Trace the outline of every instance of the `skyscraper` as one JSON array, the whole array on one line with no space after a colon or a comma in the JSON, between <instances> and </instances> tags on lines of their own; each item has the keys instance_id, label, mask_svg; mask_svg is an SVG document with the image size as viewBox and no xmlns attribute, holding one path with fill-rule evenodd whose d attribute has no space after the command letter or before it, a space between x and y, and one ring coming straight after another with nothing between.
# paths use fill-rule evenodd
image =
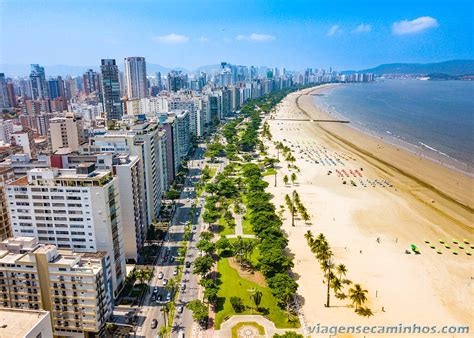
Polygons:
<instances>
[{"instance_id":1,"label":"skyscraper","mask_svg":"<svg viewBox=\"0 0 474 338\"><path fill-rule=\"evenodd\" d=\"M7 88L7 84L6 82L4 73L0 73L0 108L8 108L11 106L13 106L14 105L10 103Z\"/></svg>"},{"instance_id":2,"label":"skyscraper","mask_svg":"<svg viewBox=\"0 0 474 338\"><path fill-rule=\"evenodd\" d=\"M103 109L105 113L107 122L115 120L121 120L123 113L121 99L120 95L119 76L119 72L117 64L115 59L102 59L101 62L102 84L102 99Z\"/></svg>"},{"instance_id":3,"label":"skyscraper","mask_svg":"<svg viewBox=\"0 0 474 338\"><path fill-rule=\"evenodd\" d=\"M100 91L99 86L100 88L99 74L98 74L94 71L92 69L88 69L83 75L84 91L86 95L96 92L98 93Z\"/></svg>"},{"instance_id":4,"label":"skyscraper","mask_svg":"<svg viewBox=\"0 0 474 338\"><path fill-rule=\"evenodd\" d=\"M30 81L31 91L33 99L49 99L49 90L45 75L44 67L40 67L39 64L31 64Z\"/></svg>"},{"instance_id":5,"label":"skyscraper","mask_svg":"<svg viewBox=\"0 0 474 338\"><path fill-rule=\"evenodd\" d=\"M146 63L144 57L126 57L124 60L125 72L125 76L126 94L128 99L140 99L144 98L148 96L147 86L146 69Z\"/></svg>"}]
</instances>

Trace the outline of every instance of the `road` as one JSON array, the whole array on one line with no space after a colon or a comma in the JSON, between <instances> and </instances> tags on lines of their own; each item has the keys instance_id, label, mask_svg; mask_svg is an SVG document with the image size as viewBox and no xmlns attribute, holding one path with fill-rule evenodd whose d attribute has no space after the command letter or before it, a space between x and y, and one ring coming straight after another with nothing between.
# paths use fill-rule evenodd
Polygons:
<instances>
[{"instance_id":1,"label":"road","mask_svg":"<svg viewBox=\"0 0 474 338\"><path fill-rule=\"evenodd\" d=\"M196 150L193 156L188 162L189 171L185 181L184 187L181 193L180 199L176 200L177 207L167 235L160 251L159 258L154 269L153 277L149 284L149 289L142 307L139 313L139 323L136 334L137 337L156 337L161 327L165 325L165 319L162 310L164 303L158 303L152 300L153 290L156 286L158 289L158 293L164 301L168 292L163 285L163 280L168 279L169 280L174 277L173 273L178 264L175 262L169 262L171 257L177 256L179 244L183 239L185 225L189 220L196 227L193 232L185 258L185 262L192 262L198 253L195 245L201 231L202 221L198 221L200 217L203 201L199 201L196 209L196 213L190 220L190 211L195 199L194 183L198 182L201 170L204 166L205 161L203 156L204 152L204 148L201 144ZM188 268L183 267L183 273L181 283L177 285L178 293L178 298L175 300L177 305L184 305L191 300L198 298L199 285L196 277L192 273L192 267ZM183 313L179 314L176 312L173 324L173 328L172 337L177 337L180 331L184 331L186 337L191 337L193 324L192 315L185 307ZM151 328L153 318L157 320L158 324L155 330ZM160 271L165 276L161 280L157 278ZM186 284L186 289L181 292L181 285ZM167 252L169 257L166 262L163 259Z\"/></svg>"}]
</instances>

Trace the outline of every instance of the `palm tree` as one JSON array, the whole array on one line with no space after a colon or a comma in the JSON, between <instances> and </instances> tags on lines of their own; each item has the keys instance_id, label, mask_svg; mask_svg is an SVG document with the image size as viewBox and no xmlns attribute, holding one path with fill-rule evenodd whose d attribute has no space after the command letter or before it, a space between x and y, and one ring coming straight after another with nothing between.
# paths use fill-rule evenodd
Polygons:
<instances>
[{"instance_id":1,"label":"palm tree","mask_svg":"<svg viewBox=\"0 0 474 338\"><path fill-rule=\"evenodd\" d=\"M334 266L329 259L328 259L321 264L321 268L322 268L325 274L325 277L327 281L327 292L326 307L330 307L330 290L331 282L335 277L334 272L333 274L332 270Z\"/></svg>"},{"instance_id":2,"label":"palm tree","mask_svg":"<svg viewBox=\"0 0 474 338\"><path fill-rule=\"evenodd\" d=\"M171 311L171 303L167 303L164 307L163 305L160 310L163 314L164 321L165 325L166 328L167 324L167 318L169 314Z\"/></svg>"},{"instance_id":3,"label":"palm tree","mask_svg":"<svg viewBox=\"0 0 474 338\"><path fill-rule=\"evenodd\" d=\"M369 308L365 307L361 307L355 311L361 316L368 317L373 316L373 312Z\"/></svg>"},{"instance_id":4,"label":"palm tree","mask_svg":"<svg viewBox=\"0 0 474 338\"><path fill-rule=\"evenodd\" d=\"M306 209L305 208L301 215L303 220L304 220L305 223L307 223L310 219L309 213L308 213Z\"/></svg>"},{"instance_id":5,"label":"palm tree","mask_svg":"<svg viewBox=\"0 0 474 338\"><path fill-rule=\"evenodd\" d=\"M336 270L337 274L339 275L339 279L343 280L342 279L342 276L346 276L347 271L348 271L346 266L345 265L341 263L342 264L337 265Z\"/></svg>"},{"instance_id":6,"label":"palm tree","mask_svg":"<svg viewBox=\"0 0 474 338\"><path fill-rule=\"evenodd\" d=\"M356 310L357 312L359 306L360 306L367 301L367 299L366 295L368 291L364 289L359 285L361 284L356 284L353 286L354 287L349 289L349 298L351 299L352 303L356 305Z\"/></svg>"},{"instance_id":7,"label":"palm tree","mask_svg":"<svg viewBox=\"0 0 474 338\"><path fill-rule=\"evenodd\" d=\"M285 185L287 185L289 180L288 176L286 175L284 175L283 180Z\"/></svg>"},{"instance_id":8,"label":"palm tree","mask_svg":"<svg viewBox=\"0 0 474 338\"><path fill-rule=\"evenodd\" d=\"M292 173L291 176L291 180L293 184L294 184L297 179L297 177L295 173Z\"/></svg>"},{"instance_id":9,"label":"palm tree","mask_svg":"<svg viewBox=\"0 0 474 338\"><path fill-rule=\"evenodd\" d=\"M336 277L334 277L331 282L331 288L334 290L335 294L339 293L342 289L343 288L343 284L342 284L340 279Z\"/></svg>"},{"instance_id":10,"label":"palm tree","mask_svg":"<svg viewBox=\"0 0 474 338\"><path fill-rule=\"evenodd\" d=\"M313 240L313 234L311 230L308 230L305 234L304 236L308 243L308 244L312 242Z\"/></svg>"}]
</instances>

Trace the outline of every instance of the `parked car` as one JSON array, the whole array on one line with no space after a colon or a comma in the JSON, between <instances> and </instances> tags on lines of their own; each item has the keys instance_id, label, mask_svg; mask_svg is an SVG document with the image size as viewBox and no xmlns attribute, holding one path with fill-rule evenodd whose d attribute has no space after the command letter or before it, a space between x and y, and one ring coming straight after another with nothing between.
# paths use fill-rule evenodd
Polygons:
<instances>
[{"instance_id":1,"label":"parked car","mask_svg":"<svg viewBox=\"0 0 474 338\"><path fill-rule=\"evenodd\" d=\"M163 298L162 299L162 295L158 295L156 298L156 302L161 302Z\"/></svg>"},{"instance_id":2,"label":"parked car","mask_svg":"<svg viewBox=\"0 0 474 338\"><path fill-rule=\"evenodd\" d=\"M181 289L183 292L186 288L186 284L182 284Z\"/></svg>"},{"instance_id":3,"label":"parked car","mask_svg":"<svg viewBox=\"0 0 474 338\"><path fill-rule=\"evenodd\" d=\"M185 308L181 305L177 307L177 311L179 314L183 313L184 309Z\"/></svg>"},{"instance_id":4,"label":"parked car","mask_svg":"<svg viewBox=\"0 0 474 338\"><path fill-rule=\"evenodd\" d=\"M155 319L153 319L151 324L151 328L154 329L157 327L158 323L159 322Z\"/></svg>"},{"instance_id":5,"label":"parked car","mask_svg":"<svg viewBox=\"0 0 474 338\"><path fill-rule=\"evenodd\" d=\"M190 268L191 266L191 264L188 260L185 264L186 268Z\"/></svg>"},{"instance_id":6,"label":"parked car","mask_svg":"<svg viewBox=\"0 0 474 338\"><path fill-rule=\"evenodd\" d=\"M176 267L173 272L173 275L178 275L178 270Z\"/></svg>"},{"instance_id":7,"label":"parked car","mask_svg":"<svg viewBox=\"0 0 474 338\"><path fill-rule=\"evenodd\" d=\"M170 301L171 299L171 293L169 293L171 292L167 293L166 297L166 301Z\"/></svg>"},{"instance_id":8,"label":"parked car","mask_svg":"<svg viewBox=\"0 0 474 338\"><path fill-rule=\"evenodd\" d=\"M163 279L163 284L164 286L168 284L168 279Z\"/></svg>"},{"instance_id":9,"label":"parked car","mask_svg":"<svg viewBox=\"0 0 474 338\"><path fill-rule=\"evenodd\" d=\"M157 293L158 292L158 288L156 285L153 290L153 293Z\"/></svg>"},{"instance_id":10,"label":"parked car","mask_svg":"<svg viewBox=\"0 0 474 338\"><path fill-rule=\"evenodd\" d=\"M161 279L159 280L163 279L164 275L163 272L159 272L158 275L158 279Z\"/></svg>"}]
</instances>

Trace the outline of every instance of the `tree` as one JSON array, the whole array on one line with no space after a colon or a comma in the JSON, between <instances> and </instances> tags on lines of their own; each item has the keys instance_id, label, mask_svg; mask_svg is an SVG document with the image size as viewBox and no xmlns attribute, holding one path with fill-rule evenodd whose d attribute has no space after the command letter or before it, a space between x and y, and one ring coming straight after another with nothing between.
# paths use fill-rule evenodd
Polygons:
<instances>
[{"instance_id":1,"label":"tree","mask_svg":"<svg viewBox=\"0 0 474 338\"><path fill-rule=\"evenodd\" d=\"M233 296L234 297L230 297L230 302L233 308L236 313L240 313L244 311L245 309L245 307L243 303L241 298Z\"/></svg>"},{"instance_id":2,"label":"tree","mask_svg":"<svg viewBox=\"0 0 474 338\"><path fill-rule=\"evenodd\" d=\"M310 219L309 213L308 213L306 209L304 209L301 215L301 216L305 223L307 223Z\"/></svg>"},{"instance_id":3,"label":"tree","mask_svg":"<svg viewBox=\"0 0 474 338\"><path fill-rule=\"evenodd\" d=\"M327 259L322 261L321 266L321 267L325 274L325 276L327 283L327 294L326 307L330 307L330 289L331 283L335 276L334 275L332 271L332 270L334 266L332 262L331 261L331 257Z\"/></svg>"},{"instance_id":4,"label":"tree","mask_svg":"<svg viewBox=\"0 0 474 338\"><path fill-rule=\"evenodd\" d=\"M365 307L361 307L357 309L356 312L358 314L361 316L368 317L373 316L373 312L369 308Z\"/></svg>"},{"instance_id":5,"label":"tree","mask_svg":"<svg viewBox=\"0 0 474 338\"><path fill-rule=\"evenodd\" d=\"M255 305L257 310L258 310L260 304L262 299L262 292L258 290L256 292L251 295L251 297Z\"/></svg>"},{"instance_id":6,"label":"tree","mask_svg":"<svg viewBox=\"0 0 474 338\"><path fill-rule=\"evenodd\" d=\"M196 246L200 251L204 252L208 255L211 255L215 253L216 248L216 244L206 239L201 239L196 245Z\"/></svg>"},{"instance_id":7,"label":"tree","mask_svg":"<svg viewBox=\"0 0 474 338\"><path fill-rule=\"evenodd\" d=\"M230 241L225 236L221 236L217 242L216 243L217 248L223 253L223 252L227 252L231 250L232 250L232 245Z\"/></svg>"},{"instance_id":8,"label":"tree","mask_svg":"<svg viewBox=\"0 0 474 338\"><path fill-rule=\"evenodd\" d=\"M165 322L165 328L167 325L167 320L168 316L171 311L171 303L166 303L166 305L161 307L160 310L163 314L164 324Z\"/></svg>"},{"instance_id":9,"label":"tree","mask_svg":"<svg viewBox=\"0 0 474 338\"><path fill-rule=\"evenodd\" d=\"M168 190L165 195L166 199L173 200L179 199L180 197L180 192L176 190Z\"/></svg>"},{"instance_id":10,"label":"tree","mask_svg":"<svg viewBox=\"0 0 474 338\"><path fill-rule=\"evenodd\" d=\"M287 175L284 175L283 180L284 184L287 185L289 181L289 179Z\"/></svg>"},{"instance_id":11,"label":"tree","mask_svg":"<svg viewBox=\"0 0 474 338\"><path fill-rule=\"evenodd\" d=\"M210 182L205 185L205 191L210 194L212 195L216 193L219 189L217 185L217 184Z\"/></svg>"},{"instance_id":12,"label":"tree","mask_svg":"<svg viewBox=\"0 0 474 338\"><path fill-rule=\"evenodd\" d=\"M203 231L202 233L201 231L200 237L201 239L208 240L208 241L212 239L214 237L214 233L213 233L209 231Z\"/></svg>"},{"instance_id":13,"label":"tree","mask_svg":"<svg viewBox=\"0 0 474 338\"><path fill-rule=\"evenodd\" d=\"M291 176L291 180L293 184L295 183L297 179L297 175L294 173L292 173Z\"/></svg>"},{"instance_id":14,"label":"tree","mask_svg":"<svg viewBox=\"0 0 474 338\"><path fill-rule=\"evenodd\" d=\"M331 288L334 290L335 294L339 294L343 287L343 285L340 279L336 277L334 277L331 282Z\"/></svg>"},{"instance_id":15,"label":"tree","mask_svg":"<svg viewBox=\"0 0 474 338\"><path fill-rule=\"evenodd\" d=\"M217 285L215 283L214 285L210 285L210 286L205 288L204 293L204 298L211 304L215 304L218 298L218 293L219 289Z\"/></svg>"},{"instance_id":16,"label":"tree","mask_svg":"<svg viewBox=\"0 0 474 338\"><path fill-rule=\"evenodd\" d=\"M289 276L285 273L279 273L272 277L267 280L270 287L272 293L278 300L280 305L284 305L285 299L289 294L293 298L296 293L298 285L294 279Z\"/></svg>"},{"instance_id":17,"label":"tree","mask_svg":"<svg viewBox=\"0 0 474 338\"><path fill-rule=\"evenodd\" d=\"M187 308L192 311L193 315L193 319L197 322L202 326L207 323L208 315L208 308L204 303L199 300L193 300L186 305L186 309Z\"/></svg>"},{"instance_id":18,"label":"tree","mask_svg":"<svg viewBox=\"0 0 474 338\"><path fill-rule=\"evenodd\" d=\"M203 220L211 226L211 224L216 222L220 217L220 212L216 210L206 210L203 215Z\"/></svg>"},{"instance_id":19,"label":"tree","mask_svg":"<svg viewBox=\"0 0 474 338\"><path fill-rule=\"evenodd\" d=\"M347 267L343 264L342 263L336 266L336 272L339 276L339 278L341 281L343 276L345 277L347 273Z\"/></svg>"},{"instance_id":20,"label":"tree","mask_svg":"<svg viewBox=\"0 0 474 338\"><path fill-rule=\"evenodd\" d=\"M367 301L367 299L366 295L368 291L362 288L359 284L355 284L352 288L349 289L349 297L351 300L354 305L355 303L356 309L356 313L359 306L360 306Z\"/></svg>"},{"instance_id":21,"label":"tree","mask_svg":"<svg viewBox=\"0 0 474 338\"><path fill-rule=\"evenodd\" d=\"M193 272L194 274L198 274L202 277L206 276L211 270L213 263L213 261L212 257L208 256L203 256L201 257L197 257L194 261L193 266L194 264Z\"/></svg>"}]
</instances>

